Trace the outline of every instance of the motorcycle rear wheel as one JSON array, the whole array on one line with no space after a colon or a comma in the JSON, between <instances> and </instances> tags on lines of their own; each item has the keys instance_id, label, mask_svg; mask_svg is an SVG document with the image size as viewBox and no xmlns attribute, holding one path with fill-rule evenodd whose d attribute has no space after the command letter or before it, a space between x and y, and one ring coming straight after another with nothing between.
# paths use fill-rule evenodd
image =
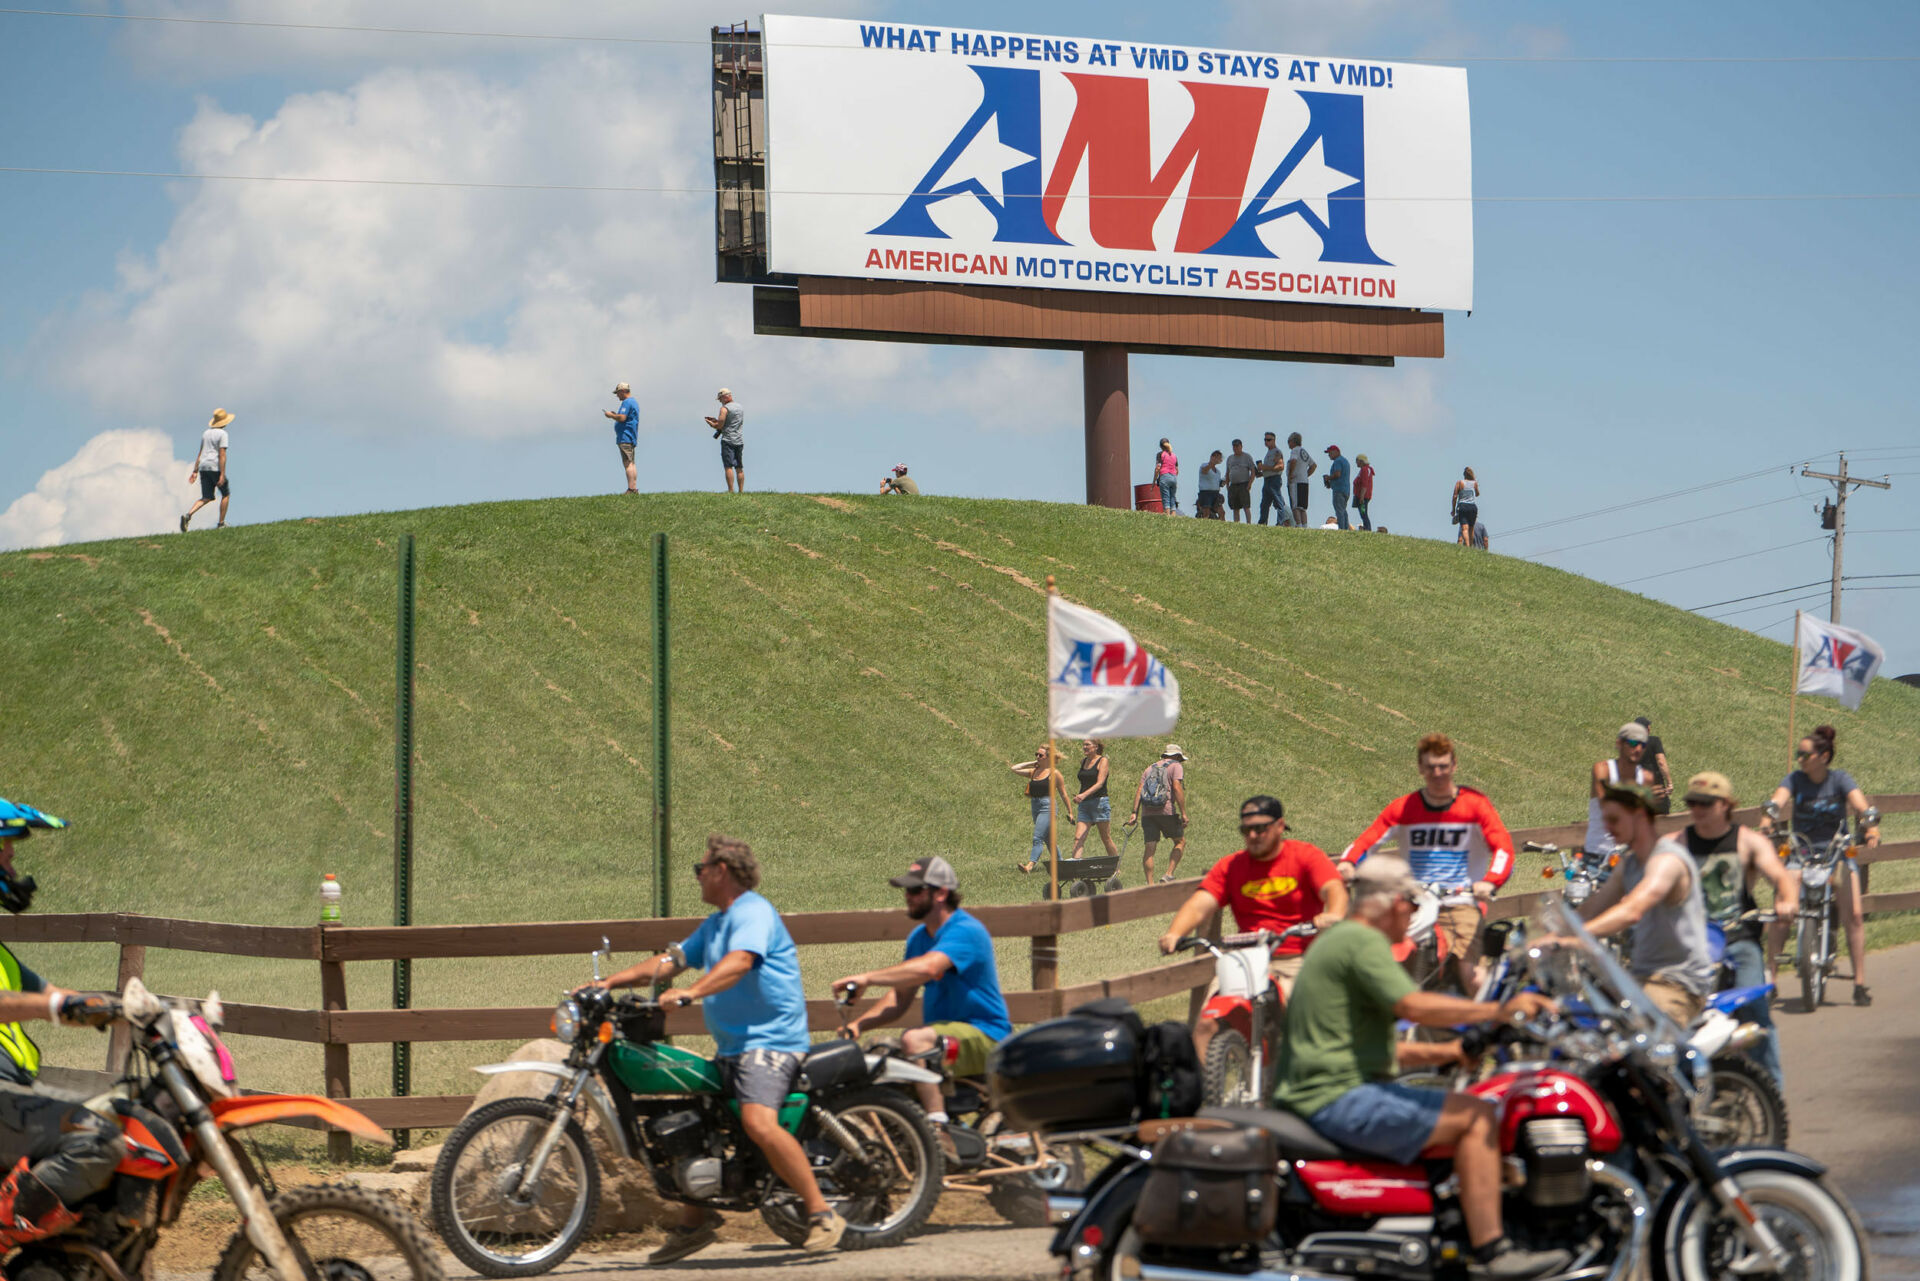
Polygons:
<instances>
[{"instance_id":1,"label":"motorcycle rear wheel","mask_svg":"<svg viewBox=\"0 0 1920 1281\"><path fill-rule=\"evenodd\" d=\"M1786 1147L1789 1132L1787 1103L1772 1075L1746 1054L1730 1053L1715 1057L1711 1063L1711 1093L1703 1092L1696 1100L1693 1111L1693 1123L1710 1147L1719 1150L1748 1147Z\"/></svg>"},{"instance_id":2,"label":"motorcycle rear wheel","mask_svg":"<svg viewBox=\"0 0 1920 1281\"><path fill-rule=\"evenodd\" d=\"M436 1232L459 1260L483 1276L498 1278L535 1276L550 1271L573 1253L594 1224L600 1196L600 1174L594 1153L578 1120L570 1117L558 1143L546 1162L537 1195L525 1204L514 1203L508 1186L552 1122L556 1105L546 1100L522 1097L497 1100L466 1117L446 1140L430 1180L430 1213Z\"/></svg>"},{"instance_id":3,"label":"motorcycle rear wheel","mask_svg":"<svg viewBox=\"0 0 1920 1281\"><path fill-rule=\"evenodd\" d=\"M1866 1281L1867 1267L1863 1231L1849 1204L1823 1181L1782 1169L1741 1170L1736 1177L1750 1207L1764 1220L1790 1255L1787 1267L1778 1275L1779 1281ZM1750 1252L1744 1237L1702 1190L1694 1189L1668 1226L1656 1276L1663 1274L1667 1281L1713 1281L1739 1273L1732 1267Z\"/></svg>"},{"instance_id":4,"label":"motorcycle rear wheel","mask_svg":"<svg viewBox=\"0 0 1920 1281\"><path fill-rule=\"evenodd\" d=\"M415 1217L394 1198L343 1183L292 1188L270 1202L274 1218L308 1274L324 1281L393 1281L398 1277L416 1281L443 1281L443 1272L432 1242ZM213 1281L276 1281L276 1272L248 1239L243 1226L226 1246L213 1274Z\"/></svg>"},{"instance_id":5,"label":"motorcycle rear wheel","mask_svg":"<svg viewBox=\"0 0 1920 1281\"><path fill-rule=\"evenodd\" d=\"M1203 1064L1203 1099L1208 1106L1259 1106L1259 1084L1252 1080L1251 1053L1246 1038L1234 1028L1222 1027L1216 1031L1209 1043Z\"/></svg>"},{"instance_id":6,"label":"motorcycle rear wheel","mask_svg":"<svg viewBox=\"0 0 1920 1281\"><path fill-rule=\"evenodd\" d=\"M858 1137L868 1152L870 1165L878 1169L883 1161L893 1166L881 1187L870 1172L854 1168L854 1159L826 1135L816 1133L802 1144L808 1151L833 1149L833 1159L825 1165L815 1162L814 1173L827 1200L848 1222L839 1250L854 1251L896 1245L919 1230L930 1216L941 1194L944 1162L941 1149L922 1108L897 1090L875 1087L851 1091L834 1097L831 1112ZM799 1198L789 1194L762 1206L761 1218L783 1241L796 1246L804 1243L809 1225Z\"/></svg>"}]
</instances>

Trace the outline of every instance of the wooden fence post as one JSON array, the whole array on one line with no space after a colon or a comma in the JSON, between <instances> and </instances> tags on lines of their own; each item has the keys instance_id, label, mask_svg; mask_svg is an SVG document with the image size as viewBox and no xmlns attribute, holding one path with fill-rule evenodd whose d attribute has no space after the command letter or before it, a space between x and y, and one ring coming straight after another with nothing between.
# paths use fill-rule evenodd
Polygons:
<instances>
[{"instance_id":1,"label":"wooden fence post","mask_svg":"<svg viewBox=\"0 0 1920 1281\"><path fill-rule=\"evenodd\" d=\"M110 1029L105 1069L109 1073L117 1076L126 1070L131 1051L131 1029L125 1022L115 1022ZM144 978L144 967L147 950L145 946L122 943L119 947L115 991L123 992L131 979Z\"/></svg>"},{"instance_id":2,"label":"wooden fence post","mask_svg":"<svg viewBox=\"0 0 1920 1281\"><path fill-rule=\"evenodd\" d=\"M1031 988L1035 991L1051 991L1057 988L1059 950L1058 935L1032 935L1030 952L1031 974ZM1063 1012L1049 1008L1051 1017Z\"/></svg>"},{"instance_id":3,"label":"wooden fence post","mask_svg":"<svg viewBox=\"0 0 1920 1281\"><path fill-rule=\"evenodd\" d=\"M350 1046L332 1039L334 1033L329 1019L327 1027L328 1040L324 1044L324 1069L325 1093L329 1098L348 1099L352 1097L350 1061ZM329 1014L347 1009L346 975L343 962L324 959L325 931L322 931L323 957L320 963L322 1009ZM342 1130L330 1130L328 1134L328 1157L336 1164L345 1164L351 1160L352 1135Z\"/></svg>"}]
</instances>

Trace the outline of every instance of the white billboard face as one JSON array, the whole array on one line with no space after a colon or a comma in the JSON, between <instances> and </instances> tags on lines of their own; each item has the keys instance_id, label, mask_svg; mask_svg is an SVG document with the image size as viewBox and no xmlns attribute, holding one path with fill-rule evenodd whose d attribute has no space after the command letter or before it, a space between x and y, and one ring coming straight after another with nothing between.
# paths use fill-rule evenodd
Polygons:
<instances>
[{"instance_id":1,"label":"white billboard face","mask_svg":"<svg viewBox=\"0 0 1920 1281\"><path fill-rule=\"evenodd\" d=\"M770 269L779 273L1398 307L1472 308L1471 157L1466 73L1459 69L869 22L772 16L765 17Z\"/></svg>"}]
</instances>

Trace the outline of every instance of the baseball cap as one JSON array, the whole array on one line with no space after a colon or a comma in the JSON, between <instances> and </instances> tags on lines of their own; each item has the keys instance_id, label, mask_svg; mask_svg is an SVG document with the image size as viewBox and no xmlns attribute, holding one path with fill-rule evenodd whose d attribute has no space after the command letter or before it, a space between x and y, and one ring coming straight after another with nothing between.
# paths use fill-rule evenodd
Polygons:
<instances>
[{"instance_id":1,"label":"baseball cap","mask_svg":"<svg viewBox=\"0 0 1920 1281\"><path fill-rule=\"evenodd\" d=\"M1634 722L1651 731L1650 718L1643 715L1634 718Z\"/></svg>"},{"instance_id":2,"label":"baseball cap","mask_svg":"<svg viewBox=\"0 0 1920 1281\"><path fill-rule=\"evenodd\" d=\"M630 393L631 389L630 385L624 381L616 384L613 390L615 394L623 394Z\"/></svg>"},{"instance_id":3,"label":"baseball cap","mask_svg":"<svg viewBox=\"0 0 1920 1281\"><path fill-rule=\"evenodd\" d=\"M731 397L732 394L729 388L721 387L716 394L716 399Z\"/></svg>"},{"instance_id":4,"label":"baseball cap","mask_svg":"<svg viewBox=\"0 0 1920 1281\"><path fill-rule=\"evenodd\" d=\"M934 856L914 861L904 875L890 878L889 885L905 889L916 889L926 887L958 889L957 876L950 864L942 857Z\"/></svg>"},{"instance_id":5,"label":"baseball cap","mask_svg":"<svg viewBox=\"0 0 1920 1281\"><path fill-rule=\"evenodd\" d=\"M1658 816L1651 788L1646 785L1635 783L1610 783L1605 786L1602 798L1631 808L1636 807L1642 809L1651 817Z\"/></svg>"},{"instance_id":6,"label":"baseball cap","mask_svg":"<svg viewBox=\"0 0 1920 1281\"><path fill-rule=\"evenodd\" d=\"M1647 743L1650 737L1648 728L1637 722L1629 722L1621 726L1617 736L1621 740L1643 744Z\"/></svg>"},{"instance_id":7,"label":"baseball cap","mask_svg":"<svg viewBox=\"0 0 1920 1281\"><path fill-rule=\"evenodd\" d=\"M1330 455L1338 454L1340 451L1340 447L1336 445L1328 445L1323 452Z\"/></svg>"},{"instance_id":8,"label":"baseball cap","mask_svg":"<svg viewBox=\"0 0 1920 1281\"><path fill-rule=\"evenodd\" d=\"M1724 800L1732 802L1735 798L1730 779L1722 773L1711 771L1695 774L1689 781L1684 798L1687 802L1698 800Z\"/></svg>"},{"instance_id":9,"label":"baseball cap","mask_svg":"<svg viewBox=\"0 0 1920 1281\"><path fill-rule=\"evenodd\" d=\"M1356 455L1356 461L1363 465L1369 465L1369 461L1368 456L1364 453Z\"/></svg>"},{"instance_id":10,"label":"baseball cap","mask_svg":"<svg viewBox=\"0 0 1920 1281\"><path fill-rule=\"evenodd\" d=\"M1184 761L1187 756L1177 743L1168 743L1162 753L1162 758L1177 758Z\"/></svg>"},{"instance_id":11,"label":"baseball cap","mask_svg":"<svg viewBox=\"0 0 1920 1281\"><path fill-rule=\"evenodd\" d=\"M1284 820L1284 806L1280 800L1271 796L1261 795L1247 799L1240 808L1240 814L1243 819L1250 814L1268 817L1278 820Z\"/></svg>"},{"instance_id":12,"label":"baseball cap","mask_svg":"<svg viewBox=\"0 0 1920 1281\"><path fill-rule=\"evenodd\" d=\"M1372 892L1417 893L1424 887L1412 874L1410 864L1403 857L1393 854L1376 854L1367 857L1358 864L1355 875L1354 890L1356 895Z\"/></svg>"},{"instance_id":13,"label":"baseball cap","mask_svg":"<svg viewBox=\"0 0 1920 1281\"><path fill-rule=\"evenodd\" d=\"M906 463L895 464L892 470L895 475L903 475L907 473L909 469Z\"/></svg>"}]
</instances>

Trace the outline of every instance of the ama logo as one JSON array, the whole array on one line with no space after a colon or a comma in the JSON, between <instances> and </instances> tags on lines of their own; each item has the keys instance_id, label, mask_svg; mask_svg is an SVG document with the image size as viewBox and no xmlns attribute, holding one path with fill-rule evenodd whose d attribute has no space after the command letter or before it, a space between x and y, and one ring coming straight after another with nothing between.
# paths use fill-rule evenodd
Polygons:
<instances>
[{"instance_id":1,"label":"ama logo","mask_svg":"<svg viewBox=\"0 0 1920 1281\"><path fill-rule=\"evenodd\" d=\"M1808 671L1832 670L1839 673L1848 681L1864 684L1869 680L1877 661L1874 653L1869 649L1831 636L1823 637L1805 665Z\"/></svg>"},{"instance_id":2,"label":"ama logo","mask_svg":"<svg viewBox=\"0 0 1920 1281\"><path fill-rule=\"evenodd\" d=\"M1075 107L1050 168L1043 167L1041 70L971 65L982 86L982 100L895 212L868 234L948 240L930 214L936 204L972 197L994 217L996 243L1066 246L1058 224L1068 193L1083 167L1086 171L1091 238L1103 248L1154 251L1153 227L1184 178L1192 177L1173 246L1174 252L1274 259L1259 230L1283 219L1298 218L1320 238L1320 262L1389 265L1367 241L1363 96L1294 90L1309 112L1306 126L1274 169L1254 182L1253 159L1273 90L1266 86L1181 82L1192 102L1192 118L1155 170L1147 78L1063 72L1075 91ZM990 127L1011 163L998 174L998 193L974 174L954 174L956 163Z\"/></svg>"},{"instance_id":3,"label":"ama logo","mask_svg":"<svg viewBox=\"0 0 1920 1281\"><path fill-rule=\"evenodd\" d=\"M1054 678L1056 684L1088 686L1166 687L1168 674L1163 664L1137 645L1122 641L1101 641L1084 640L1072 642L1067 662Z\"/></svg>"}]
</instances>

